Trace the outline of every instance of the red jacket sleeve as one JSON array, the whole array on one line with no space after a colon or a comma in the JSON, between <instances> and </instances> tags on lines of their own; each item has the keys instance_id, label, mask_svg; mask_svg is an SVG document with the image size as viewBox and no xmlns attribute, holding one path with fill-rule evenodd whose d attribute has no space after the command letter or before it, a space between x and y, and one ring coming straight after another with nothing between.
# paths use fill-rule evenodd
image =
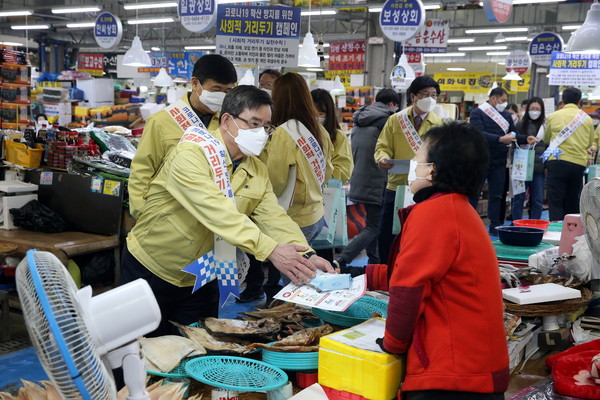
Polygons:
<instances>
[{"instance_id":1,"label":"red jacket sleeve","mask_svg":"<svg viewBox=\"0 0 600 400\"><path fill-rule=\"evenodd\" d=\"M365 267L367 290L374 290L389 291L388 266L387 264L369 264Z\"/></svg>"},{"instance_id":2,"label":"red jacket sleeve","mask_svg":"<svg viewBox=\"0 0 600 400\"><path fill-rule=\"evenodd\" d=\"M441 210L436 210L429 206L430 202L426 202L412 211L403 227L400 250L395 259L389 287L390 298L384 340L384 346L387 351L398 354L405 353L409 346L418 320L423 311L423 300L430 295L432 285L443 277L456 256L458 247L456 221L448 221L448 218L440 218Z\"/></svg>"}]
</instances>

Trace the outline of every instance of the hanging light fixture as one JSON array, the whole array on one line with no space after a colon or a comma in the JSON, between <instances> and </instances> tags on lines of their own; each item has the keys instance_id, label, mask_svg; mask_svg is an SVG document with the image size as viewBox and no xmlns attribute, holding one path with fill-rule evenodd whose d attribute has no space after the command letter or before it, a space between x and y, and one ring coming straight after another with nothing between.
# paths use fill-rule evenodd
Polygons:
<instances>
[{"instance_id":1,"label":"hanging light fixture","mask_svg":"<svg viewBox=\"0 0 600 400\"><path fill-rule=\"evenodd\" d=\"M125 54L123 60L122 65L126 66L139 67L147 67L152 66L152 62L149 55L144 51L141 40L138 35L138 25L136 25L136 34L133 40L131 47ZM136 9L136 20L138 16L138 11Z\"/></svg>"},{"instance_id":2,"label":"hanging light fixture","mask_svg":"<svg viewBox=\"0 0 600 400\"><path fill-rule=\"evenodd\" d=\"M159 72L154 81L154 86L159 87L168 87L173 85L173 80L168 74L165 68L160 68Z\"/></svg>"},{"instance_id":3,"label":"hanging light fixture","mask_svg":"<svg viewBox=\"0 0 600 400\"><path fill-rule=\"evenodd\" d=\"M308 29L298 54L298 67L320 67L320 59L317 52L313 36L310 31L311 13L310 15L311 7L311 2L309 2Z\"/></svg>"},{"instance_id":4,"label":"hanging light fixture","mask_svg":"<svg viewBox=\"0 0 600 400\"><path fill-rule=\"evenodd\" d=\"M581 53L600 53L600 4L595 0L587 14L585 21L582 26L573 32L565 48L564 52Z\"/></svg>"},{"instance_id":5,"label":"hanging light fixture","mask_svg":"<svg viewBox=\"0 0 600 400\"><path fill-rule=\"evenodd\" d=\"M253 73L251 69L247 69L245 72L244 76L239 80L238 85L249 85L253 86L255 82L254 74Z\"/></svg>"},{"instance_id":6,"label":"hanging light fixture","mask_svg":"<svg viewBox=\"0 0 600 400\"><path fill-rule=\"evenodd\" d=\"M335 76L333 87L330 91L331 96L341 95L345 94L346 90L339 77L340 76Z\"/></svg>"},{"instance_id":7,"label":"hanging light fixture","mask_svg":"<svg viewBox=\"0 0 600 400\"><path fill-rule=\"evenodd\" d=\"M504 80L519 81L523 80L523 78L517 74L514 70L515 69L511 69L502 79Z\"/></svg>"}]
</instances>

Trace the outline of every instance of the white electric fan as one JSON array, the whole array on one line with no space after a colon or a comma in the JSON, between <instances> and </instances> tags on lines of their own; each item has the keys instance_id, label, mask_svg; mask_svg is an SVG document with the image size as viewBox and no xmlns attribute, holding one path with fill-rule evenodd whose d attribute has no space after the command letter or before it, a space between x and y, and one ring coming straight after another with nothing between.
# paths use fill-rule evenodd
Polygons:
<instances>
[{"instance_id":1,"label":"white electric fan","mask_svg":"<svg viewBox=\"0 0 600 400\"><path fill-rule=\"evenodd\" d=\"M161 317L157 302L147 282L140 279L93 297L91 287L87 286L79 290L60 261L52 253L34 250L29 250L26 257L17 267L16 282L26 324L33 344L44 369L64 399L107 400L117 398L115 383L109 368L123 367L124 379L129 391L128 400L150 399L145 387L145 372L137 338L157 328Z\"/></svg>"},{"instance_id":2,"label":"white electric fan","mask_svg":"<svg viewBox=\"0 0 600 400\"><path fill-rule=\"evenodd\" d=\"M584 227L585 237L592 255L592 260L591 279L600 279L600 178L592 178L583 188L580 198L580 213L582 222Z\"/></svg>"}]
</instances>

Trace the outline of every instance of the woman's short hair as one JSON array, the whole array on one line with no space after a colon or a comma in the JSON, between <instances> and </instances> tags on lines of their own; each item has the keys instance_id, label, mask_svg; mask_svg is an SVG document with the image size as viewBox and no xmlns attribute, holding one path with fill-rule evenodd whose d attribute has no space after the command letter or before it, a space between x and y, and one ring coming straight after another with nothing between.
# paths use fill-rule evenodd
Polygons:
<instances>
[{"instance_id":1,"label":"woman's short hair","mask_svg":"<svg viewBox=\"0 0 600 400\"><path fill-rule=\"evenodd\" d=\"M470 124L452 122L429 130L424 138L424 143L427 147L427 161L434 164L434 169L432 175L433 184L439 187L441 191L449 193L458 193L473 197L477 195L487 173L490 158L488 145L484 136L479 130Z\"/></svg>"}]
</instances>

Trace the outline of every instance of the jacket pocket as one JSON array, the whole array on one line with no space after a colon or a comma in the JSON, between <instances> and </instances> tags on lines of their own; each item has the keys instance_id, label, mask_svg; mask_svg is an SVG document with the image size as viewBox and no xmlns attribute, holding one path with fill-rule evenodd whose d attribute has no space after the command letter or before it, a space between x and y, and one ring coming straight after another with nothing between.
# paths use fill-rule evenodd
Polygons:
<instances>
[{"instance_id":1,"label":"jacket pocket","mask_svg":"<svg viewBox=\"0 0 600 400\"><path fill-rule=\"evenodd\" d=\"M176 212L168 217L167 216L167 221L184 237L189 240L198 239L194 236L194 232L197 231L197 223L194 218L191 218L191 223L187 222L181 215Z\"/></svg>"},{"instance_id":2,"label":"jacket pocket","mask_svg":"<svg viewBox=\"0 0 600 400\"><path fill-rule=\"evenodd\" d=\"M430 360L425 348L423 334L423 321L419 320L415 329L412 345L422 365L426 369L430 365Z\"/></svg>"}]
</instances>

